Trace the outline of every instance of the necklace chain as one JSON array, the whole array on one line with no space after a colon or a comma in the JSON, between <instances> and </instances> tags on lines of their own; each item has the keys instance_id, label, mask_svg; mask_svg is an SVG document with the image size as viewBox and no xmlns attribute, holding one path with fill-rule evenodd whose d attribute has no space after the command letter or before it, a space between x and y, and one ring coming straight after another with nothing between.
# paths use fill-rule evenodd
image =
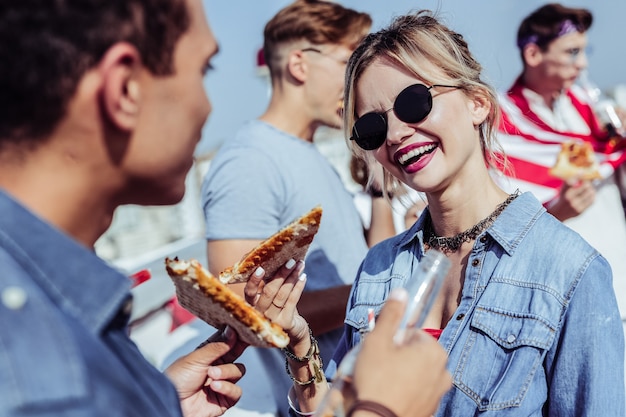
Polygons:
<instances>
[{"instance_id":1,"label":"necklace chain","mask_svg":"<svg viewBox=\"0 0 626 417\"><path fill-rule=\"evenodd\" d=\"M451 253L459 250L463 243L468 242L473 240L491 225L502 212L519 194L519 190L510 195L505 201L498 205L494 211L488 216L470 228L460 233L450 237L442 237L435 235L430 214L428 214L424 228L424 236L426 244L431 248L439 250L445 253Z\"/></svg>"}]
</instances>

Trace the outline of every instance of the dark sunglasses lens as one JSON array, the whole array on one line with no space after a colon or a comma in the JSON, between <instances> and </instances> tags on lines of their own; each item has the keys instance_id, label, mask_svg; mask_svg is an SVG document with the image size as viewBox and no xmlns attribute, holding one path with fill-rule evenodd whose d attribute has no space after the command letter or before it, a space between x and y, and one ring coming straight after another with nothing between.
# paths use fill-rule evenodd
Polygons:
<instances>
[{"instance_id":1,"label":"dark sunglasses lens","mask_svg":"<svg viewBox=\"0 0 626 417\"><path fill-rule=\"evenodd\" d=\"M383 115L376 113L367 113L356 121L352 130L352 138L363 150L373 150L378 148L385 142L387 131L387 123L385 118Z\"/></svg>"},{"instance_id":2,"label":"dark sunglasses lens","mask_svg":"<svg viewBox=\"0 0 626 417\"><path fill-rule=\"evenodd\" d=\"M407 123L416 123L426 119L432 108L432 96L429 89L425 86L421 84L415 84L404 89L397 97L394 103L394 112L399 119Z\"/></svg>"}]
</instances>

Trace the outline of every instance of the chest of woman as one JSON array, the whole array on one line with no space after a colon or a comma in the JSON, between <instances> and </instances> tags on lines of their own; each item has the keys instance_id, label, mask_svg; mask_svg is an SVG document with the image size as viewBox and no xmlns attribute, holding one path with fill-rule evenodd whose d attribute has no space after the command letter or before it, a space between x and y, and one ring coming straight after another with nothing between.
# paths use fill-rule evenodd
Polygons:
<instances>
[{"instance_id":1,"label":"chest of woman","mask_svg":"<svg viewBox=\"0 0 626 417\"><path fill-rule=\"evenodd\" d=\"M563 304L553 297L554 293L565 293L565 288L550 288L545 286L542 278L517 265L526 264L516 262L499 251L480 249L480 241L471 253L453 265L433 313L433 320L424 327L437 327L437 321L445 325L440 341L449 353L449 368L457 388L463 399L471 399L473 406L483 411L517 407L526 396L542 398L547 390L545 370L542 363L548 350L552 347L563 310ZM367 310L372 307L377 314L390 291L396 287L404 286L410 274L406 264L402 266L399 257L387 275L380 274L373 277L362 274L355 288L346 320L353 328L352 343L359 343L361 335L359 331L367 326Z\"/></svg>"}]
</instances>

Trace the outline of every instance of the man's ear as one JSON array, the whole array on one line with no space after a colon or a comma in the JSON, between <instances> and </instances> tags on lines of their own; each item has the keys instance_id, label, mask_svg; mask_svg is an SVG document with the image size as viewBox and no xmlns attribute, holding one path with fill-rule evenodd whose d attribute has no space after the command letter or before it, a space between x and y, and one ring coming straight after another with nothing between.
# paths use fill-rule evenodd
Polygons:
<instances>
[{"instance_id":1,"label":"man's ear","mask_svg":"<svg viewBox=\"0 0 626 417\"><path fill-rule=\"evenodd\" d=\"M113 125L124 131L130 131L136 126L141 102L141 91L138 76L142 65L138 50L132 44L120 42L110 47L102 58L98 67L102 80L101 101L104 113Z\"/></svg>"},{"instance_id":2,"label":"man's ear","mask_svg":"<svg viewBox=\"0 0 626 417\"><path fill-rule=\"evenodd\" d=\"M522 55L526 64L531 67L535 67L541 63L543 59L543 54L539 46L533 43L528 43L523 49Z\"/></svg>"},{"instance_id":3,"label":"man's ear","mask_svg":"<svg viewBox=\"0 0 626 417\"><path fill-rule=\"evenodd\" d=\"M299 82L303 82L307 79L308 66L306 61L304 58L304 53L300 50L294 50L289 53L287 58L286 69L289 75Z\"/></svg>"}]
</instances>

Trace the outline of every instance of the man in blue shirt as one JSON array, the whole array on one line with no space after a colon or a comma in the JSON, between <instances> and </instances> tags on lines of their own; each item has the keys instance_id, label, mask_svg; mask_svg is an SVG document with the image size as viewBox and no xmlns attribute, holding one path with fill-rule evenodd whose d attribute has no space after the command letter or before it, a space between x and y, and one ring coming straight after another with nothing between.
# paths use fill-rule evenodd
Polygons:
<instances>
[{"instance_id":1,"label":"man in blue shirt","mask_svg":"<svg viewBox=\"0 0 626 417\"><path fill-rule=\"evenodd\" d=\"M110 224L115 208L123 204L172 204L183 198L185 180L200 133L211 107L203 87L203 76L218 46L204 17L201 0L97 0L66 2L7 0L0 9L0 161L0 323L0 416L52 415L77 416L172 416L184 414L219 415L238 400L242 390L234 384L243 375L243 368L231 363L244 348L234 335L223 335L175 363L166 372L168 379L149 364L128 337L127 325L132 304L129 279L109 267L92 252L94 243Z\"/></svg>"}]
</instances>

